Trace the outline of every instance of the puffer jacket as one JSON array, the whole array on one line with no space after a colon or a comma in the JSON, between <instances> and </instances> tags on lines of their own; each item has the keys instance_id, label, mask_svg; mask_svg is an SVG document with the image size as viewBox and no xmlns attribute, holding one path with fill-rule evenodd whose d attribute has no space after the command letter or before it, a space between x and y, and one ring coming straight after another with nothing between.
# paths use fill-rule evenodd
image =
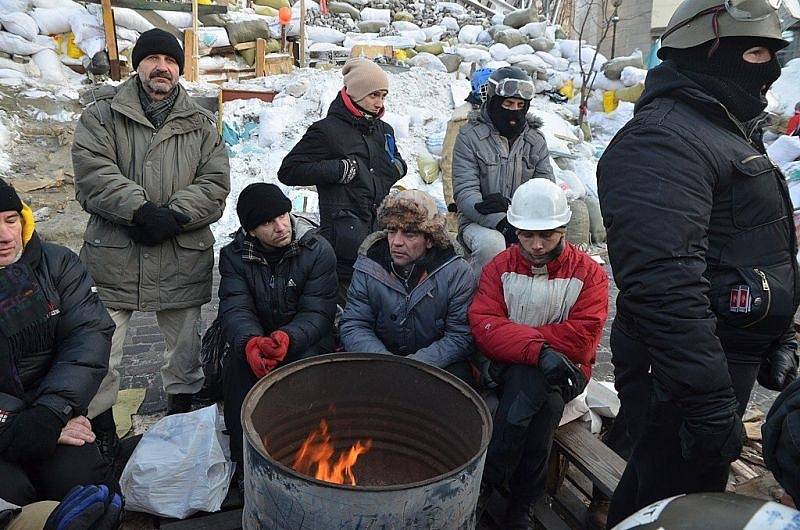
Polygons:
<instances>
[{"instance_id":1,"label":"puffer jacket","mask_svg":"<svg viewBox=\"0 0 800 530\"><path fill-rule=\"evenodd\" d=\"M93 96L96 101L85 110L75 131L72 153L77 200L91 216L85 232L81 257L95 280L102 299L110 308L153 311L198 306L211 300L214 237L208 226L221 217L230 186L228 157L211 115L192 101L181 86L172 111L160 129L156 130L144 115L138 96L137 80L134 76L118 87L103 87L95 90ZM133 214L146 200L185 214L191 219L179 235L154 247L146 247L131 240L128 229L132 224Z\"/></svg>"},{"instance_id":2,"label":"puffer jacket","mask_svg":"<svg viewBox=\"0 0 800 530\"><path fill-rule=\"evenodd\" d=\"M48 318L44 324L25 332L19 351L14 359L7 339L0 335L0 392L9 394L25 402L26 406L44 405L59 416L64 423L73 417L84 414L108 369L111 339L115 326L98 296L92 279L77 255L65 247L42 242L34 232L16 266L30 267L47 301Z\"/></svg>"},{"instance_id":3,"label":"puffer jacket","mask_svg":"<svg viewBox=\"0 0 800 530\"><path fill-rule=\"evenodd\" d=\"M479 350L488 358L496 362L537 365L542 344L547 344L565 355L582 370L586 377L590 377L608 314L608 278L605 272L592 258L566 241L564 249L558 258L542 267L535 267L522 255L519 245L514 245L502 252L484 267L476 295L469 310L469 321Z\"/></svg>"},{"instance_id":4,"label":"puffer jacket","mask_svg":"<svg viewBox=\"0 0 800 530\"><path fill-rule=\"evenodd\" d=\"M337 278L335 272L335 256L328 242L318 235L309 222L300 217L292 216L293 240L279 261L273 267L256 253L249 252L246 242L255 243L241 228L236 234L233 241L220 250L219 268L221 277L219 289L219 316L227 342L235 355L243 355L247 341L254 336L265 336L279 329L289 334L290 344L286 362L317 354L334 352L333 327L336 305Z\"/></svg>"},{"instance_id":5,"label":"puffer jacket","mask_svg":"<svg viewBox=\"0 0 800 530\"><path fill-rule=\"evenodd\" d=\"M636 107L634 118L617 134L605 152L598 166L599 195L608 236L609 256L619 290L614 328L641 343L640 353L649 357L660 400L675 400L690 414L733 399L726 361L760 363L765 353L777 345L792 321L800 300L792 208L784 178L765 153L758 120L746 125L738 122L725 107L667 61L649 72L645 92Z\"/></svg>"},{"instance_id":6,"label":"puffer jacket","mask_svg":"<svg viewBox=\"0 0 800 530\"><path fill-rule=\"evenodd\" d=\"M454 198L460 215L459 229L463 230L468 223L476 223L484 227L494 229L505 216L504 212L482 215L475 208L476 204L483 201L488 195L499 193L510 200L516 189L531 178L545 178L554 180L548 149L545 138L539 129L542 121L529 116L527 124L509 149L508 140L501 136L490 120L485 104L481 109L470 114L469 122L460 129L455 145L452 165Z\"/></svg>"},{"instance_id":7,"label":"puffer jacket","mask_svg":"<svg viewBox=\"0 0 800 530\"><path fill-rule=\"evenodd\" d=\"M456 140L462 127L468 123L470 114L475 108L471 103L467 102L455 108L447 125L439 165L442 172L442 179L444 198L447 205L454 203L453 186L453 160Z\"/></svg>"},{"instance_id":8,"label":"puffer jacket","mask_svg":"<svg viewBox=\"0 0 800 530\"><path fill-rule=\"evenodd\" d=\"M796 380L778 396L773 404L761 429L763 437L763 456L765 464L779 482L796 503L800 502L800 380Z\"/></svg>"},{"instance_id":9,"label":"puffer jacket","mask_svg":"<svg viewBox=\"0 0 800 530\"><path fill-rule=\"evenodd\" d=\"M347 303L341 320L340 333L346 351L385 353L406 356L442 368L454 363L467 360L474 350L472 337L467 322L467 311L475 288L474 273L463 257L458 242L444 249L430 249L426 258L425 272L418 283L409 291L401 280L391 272L387 232L379 231L368 237L361 247L354 274L347 295Z\"/></svg>"},{"instance_id":10,"label":"puffer jacket","mask_svg":"<svg viewBox=\"0 0 800 530\"><path fill-rule=\"evenodd\" d=\"M277 178L284 184L294 186L316 186L319 198L320 232L331 244L337 256L337 271L341 280L349 282L360 245L369 234L378 229L376 220L377 208L390 191L392 185L405 175L407 167L395 145L394 131L390 125L379 119L370 120L356 116L346 107L341 92L330 106L327 117L311 125L303 137L283 160ZM345 158L358 163L358 173L354 180L345 185L339 183L342 173L341 162Z\"/></svg>"}]
</instances>

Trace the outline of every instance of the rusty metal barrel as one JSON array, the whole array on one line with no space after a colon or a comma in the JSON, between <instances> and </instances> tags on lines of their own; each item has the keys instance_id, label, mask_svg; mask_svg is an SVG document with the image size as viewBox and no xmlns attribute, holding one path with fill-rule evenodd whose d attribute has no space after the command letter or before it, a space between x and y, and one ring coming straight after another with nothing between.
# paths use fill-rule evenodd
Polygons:
<instances>
[{"instance_id":1,"label":"rusty metal barrel","mask_svg":"<svg viewBox=\"0 0 800 530\"><path fill-rule=\"evenodd\" d=\"M301 360L276 370L258 382L247 396L241 413L244 430L244 498L243 525L245 529L317 530L332 529L470 529L475 527L474 512L492 427L490 413L481 397L465 383L445 371L406 358L389 355L357 353L339 353ZM318 428L322 419L328 424L336 452L345 451L359 441L370 440L370 451L360 456L353 469L357 485L336 484L311 477L291 468L296 455L308 434Z\"/></svg>"}]
</instances>

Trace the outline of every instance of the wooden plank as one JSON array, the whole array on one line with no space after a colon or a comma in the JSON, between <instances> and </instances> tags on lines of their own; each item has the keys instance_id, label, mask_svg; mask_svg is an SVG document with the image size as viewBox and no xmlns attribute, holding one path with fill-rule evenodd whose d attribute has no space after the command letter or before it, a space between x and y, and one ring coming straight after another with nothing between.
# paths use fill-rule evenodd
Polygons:
<instances>
[{"instance_id":1,"label":"wooden plank","mask_svg":"<svg viewBox=\"0 0 800 530\"><path fill-rule=\"evenodd\" d=\"M111 0L102 0L102 14L106 46L109 58L110 66L110 73L112 80L117 81L121 79L120 67L113 11L111 5Z\"/></svg>"},{"instance_id":2,"label":"wooden plank","mask_svg":"<svg viewBox=\"0 0 800 530\"><path fill-rule=\"evenodd\" d=\"M555 440L559 451L582 472L606 495L611 497L621 477L625 467L625 461L604 444L576 422L572 422L561 427L556 431Z\"/></svg>"},{"instance_id":3,"label":"wooden plank","mask_svg":"<svg viewBox=\"0 0 800 530\"><path fill-rule=\"evenodd\" d=\"M256 42L255 67L256 77L260 77L264 76L265 69L266 42L263 38L258 38Z\"/></svg>"},{"instance_id":4,"label":"wooden plank","mask_svg":"<svg viewBox=\"0 0 800 530\"><path fill-rule=\"evenodd\" d=\"M152 10L169 11L192 12L192 7L191 3L172 2L145 0L113 0L114 7L128 8L138 10ZM198 15L223 13L227 13L228 9L227 5L199 5ZM104 0L82 0L87 3L101 4Z\"/></svg>"},{"instance_id":5,"label":"wooden plank","mask_svg":"<svg viewBox=\"0 0 800 530\"><path fill-rule=\"evenodd\" d=\"M191 36L192 50L192 57L191 55L193 77L192 81L197 81L199 78L199 42L198 35L199 31L198 12L198 0L192 0L192 32Z\"/></svg>"},{"instance_id":6,"label":"wooden plank","mask_svg":"<svg viewBox=\"0 0 800 530\"><path fill-rule=\"evenodd\" d=\"M555 513L572 528L585 528L585 524L588 510L588 498L584 496L570 483L565 483L564 487L556 495L552 497L552 508Z\"/></svg>"},{"instance_id":7,"label":"wooden plank","mask_svg":"<svg viewBox=\"0 0 800 530\"><path fill-rule=\"evenodd\" d=\"M179 41L183 41L183 32L168 22L159 14L154 11L148 10L137 12L140 15L156 27L165 31L166 31L176 37Z\"/></svg>"},{"instance_id":8,"label":"wooden plank","mask_svg":"<svg viewBox=\"0 0 800 530\"><path fill-rule=\"evenodd\" d=\"M355 44L351 50L350 57L363 57L371 59L379 57L393 57L393 47L390 45L379 45Z\"/></svg>"},{"instance_id":9,"label":"wooden plank","mask_svg":"<svg viewBox=\"0 0 800 530\"><path fill-rule=\"evenodd\" d=\"M251 42L246 42L233 45L234 50L239 51L251 49L256 47L257 43L254 41L249 41Z\"/></svg>"},{"instance_id":10,"label":"wooden plank","mask_svg":"<svg viewBox=\"0 0 800 530\"><path fill-rule=\"evenodd\" d=\"M301 68L305 68L307 66L306 51L306 41L305 37L306 29L305 30L306 22L306 5L305 0L300 0L300 17L299 48L299 64Z\"/></svg>"},{"instance_id":11,"label":"wooden plank","mask_svg":"<svg viewBox=\"0 0 800 530\"><path fill-rule=\"evenodd\" d=\"M196 41L195 35L193 29L186 29L184 32L184 78L188 81L197 81L198 73L196 70L197 66L195 59L195 52L194 48Z\"/></svg>"},{"instance_id":12,"label":"wooden plank","mask_svg":"<svg viewBox=\"0 0 800 530\"><path fill-rule=\"evenodd\" d=\"M294 63L293 58L291 55L284 53L274 53L272 54L265 54L264 61L265 75L269 75L290 74L294 69Z\"/></svg>"},{"instance_id":13,"label":"wooden plank","mask_svg":"<svg viewBox=\"0 0 800 530\"><path fill-rule=\"evenodd\" d=\"M259 99L266 102L272 102L278 92L276 91L265 90L259 91L233 89L225 88L221 90L221 98L223 103L226 102L238 99Z\"/></svg>"},{"instance_id":14,"label":"wooden plank","mask_svg":"<svg viewBox=\"0 0 800 530\"><path fill-rule=\"evenodd\" d=\"M201 515L182 520L174 520L162 519L160 526L161 530L238 530L242 528L242 509L234 510Z\"/></svg>"}]
</instances>

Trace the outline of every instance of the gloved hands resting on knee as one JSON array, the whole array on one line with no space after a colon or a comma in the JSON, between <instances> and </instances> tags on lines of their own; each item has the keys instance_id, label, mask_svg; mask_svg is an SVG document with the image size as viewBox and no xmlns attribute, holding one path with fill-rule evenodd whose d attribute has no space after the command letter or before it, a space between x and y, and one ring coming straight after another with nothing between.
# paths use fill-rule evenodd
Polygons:
<instances>
[{"instance_id":1,"label":"gloved hands resting on knee","mask_svg":"<svg viewBox=\"0 0 800 530\"><path fill-rule=\"evenodd\" d=\"M484 215L488 215L496 213L506 213L510 205L510 200L499 193L489 194L483 201L475 204L475 210Z\"/></svg>"},{"instance_id":2,"label":"gloved hands resting on knee","mask_svg":"<svg viewBox=\"0 0 800 530\"><path fill-rule=\"evenodd\" d=\"M245 349L246 359L250 367L256 377L261 378L275 368L279 362L283 361L288 351L290 343L290 338L287 333L281 330L277 330L265 337L255 336L250 338L247 343Z\"/></svg>"},{"instance_id":3,"label":"gloved hands resting on knee","mask_svg":"<svg viewBox=\"0 0 800 530\"><path fill-rule=\"evenodd\" d=\"M10 425L3 430L1 446L5 446L2 455L5 460L16 462L22 462L46 458L54 452L61 436L63 424L61 419L48 408L42 405L38 405L23 410L16 414Z\"/></svg>"},{"instance_id":4,"label":"gloved hands resting on knee","mask_svg":"<svg viewBox=\"0 0 800 530\"><path fill-rule=\"evenodd\" d=\"M560 392L565 404L574 399L582 393L588 383L586 378L582 371L563 354L554 349L545 343L541 348L539 356L538 365L548 383Z\"/></svg>"},{"instance_id":5,"label":"gloved hands resting on knee","mask_svg":"<svg viewBox=\"0 0 800 530\"><path fill-rule=\"evenodd\" d=\"M84 485L86 486L77 486L70 490L61 502L47 519L43 530L113 530L119 527L121 519L123 504L123 499L119 494L110 492L107 486Z\"/></svg>"},{"instance_id":6,"label":"gloved hands resting on knee","mask_svg":"<svg viewBox=\"0 0 800 530\"><path fill-rule=\"evenodd\" d=\"M136 242L148 246L155 246L178 235L182 231L182 226L192 220L186 214L172 210L165 206L159 207L147 200L133 215L134 226L129 228L130 237Z\"/></svg>"},{"instance_id":7,"label":"gloved hands resting on knee","mask_svg":"<svg viewBox=\"0 0 800 530\"><path fill-rule=\"evenodd\" d=\"M761 364L757 379L759 383L766 388L776 391L782 391L797 378L798 366L797 343L793 326L781 339L775 347L767 353Z\"/></svg>"},{"instance_id":8,"label":"gloved hands resting on knee","mask_svg":"<svg viewBox=\"0 0 800 530\"><path fill-rule=\"evenodd\" d=\"M737 459L741 451L745 438L745 431L741 419L736 411L738 406L737 400L731 395L729 399L718 404L707 410L693 411L684 420L679 430L679 434L683 459L690 461L695 461L700 465L720 465L729 463Z\"/></svg>"},{"instance_id":9,"label":"gloved hands resting on knee","mask_svg":"<svg viewBox=\"0 0 800 530\"><path fill-rule=\"evenodd\" d=\"M509 223L505 217L496 225L496 230L500 232L505 239L507 247L518 242L519 241L516 232L516 228Z\"/></svg>"}]
</instances>

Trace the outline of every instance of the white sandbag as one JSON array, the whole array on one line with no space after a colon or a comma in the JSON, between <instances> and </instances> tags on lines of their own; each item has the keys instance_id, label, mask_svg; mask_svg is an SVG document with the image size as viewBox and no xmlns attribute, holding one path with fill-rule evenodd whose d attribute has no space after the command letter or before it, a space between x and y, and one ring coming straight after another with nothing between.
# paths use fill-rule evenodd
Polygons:
<instances>
[{"instance_id":1,"label":"white sandbag","mask_svg":"<svg viewBox=\"0 0 800 530\"><path fill-rule=\"evenodd\" d=\"M598 72L594 80L593 89L597 90L610 91L615 91L621 89L626 87L621 81L617 80L611 80L606 77L603 72Z\"/></svg>"},{"instance_id":2,"label":"white sandbag","mask_svg":"<svg viewBox=\"0 0 800 530\"><path fill-rule=\"evenodd\" d=\"M485 63L484 67L487 68L497 69L509 66L511 66L511 64L506 61L502 60L495 60Z\"/></svg>"},{"instance_id":3,"label":"white sandbag","mask_svg":"<svg viewBox=\"0 0 800 530\"><path fill-rule=\"evenodd\" d=\"M630 66L623 68L620 78L621 82L627 87L635 86L645 81L647 74L647 70L642 69Z\"/></svg>"},{"instance_id":4,"label":"white sandbag","mask_svg":"<svg viewBox=\"0 0 800 530\"><path fill-rule=\"evenodd\" d=\"M313 42L321 42L335 44L343 42L345 38L345 34L335 29L326 27L307 25L305 29L308 39Z\"/></svg>"},{"instance_id":5,"label":"white sandbag","mask_svg":"<svg viewBox=\"0 0 800 530\"><path fill-rule=\"evenodd\" d=\"M39 29L39 33L45 35L50 35L66 33L72 30L69 22L69 17L70 11L65 12L64 10L57 8L34 8L30 13L31 17L35 20Z\"/></svg>"},{"instance_id":6,"label":"white sandbag","mask_svg":"<svg viewBox=\"0 0 800 530\"><path fill-rule=\"evenodd\" d=\"M54 38L48 35L43 35L39 34L34 37L33 42L41 46L46 49L57 50L57 45Z\"/></svg>"},{"instance_id":7,"label":"white sandbag","mask_svg":"<svg viewBox=\"0 0 800 530\"><path fill-rule=\"evenodd\" d=\"M417 45L416 41L407 37L399 36L384 36L379 38L376 40L385 45L390 45L397 49L406 49L413 48Z\"/></svg>"},{"instance_id":8,"label":"white sandbag","mask_svg":"<svg viewBox=\"0 0 800 530\"><path fill-rule=\"evenodd\" d=\"M447 69L443 62L436 56L430 53L422 52L407 61L412 66L424 68L427 70L447 73Z\"/></svg>"},{"instance_id":9,"label":"white sandbag","mask_svg":"<svg viewBox=\"0 0 800 530\"><path fill-rule=\"evenodd\" d=\"M15 70L21 73L25 76L32 77L40 77L40 71L33 61L24 64L15 62L13 60L0 57L0 69L11 70Z\"/></svg>"},{"instance_id":10,"label":"white sandbag","mask_svg":"<svg viewBox=\"0 0 800 530\"><path fill-rule=\"evenodd\" d=\"M230 46L230 41L226 29L223 27L208 26L198 28L198 46L204 50L216 47Z\"/></svg>"},{"instance_id":11,"label":"white sandbag","mask_svg":"<svg viewBox=\"0 0 800 530\"><path fill-rule=\"evenodd\" d=\"M578 176L575 172L568 170L559 171L558 178L567 185L571 193L568 192L568 199L571 200L584 198L587 194L587 190Z\"/></svg>"},{"instance_id":12,"label":"white sandbag","mask_svg":"<svg viewBox=\"0 0 800 530\"><path fill-rule=\"evenodd\" d=\"M538 69L546 70L548 66L543 59L534 54L521 54L517 55L509 55L505 60L513 65L519 63L527 63L533 65Z\"/></svg>"},{"instance_id":13,"label":"white sandbag","mask_svg":"<svg viewBox=\"0 0 800 530\"><path fill-rule=\"evenodd\" d=\"M473 44L477 42L478 35L483 31L482 26L476 25L470 25L468 24L461 28L458 34L458 39L460 43L467 44Z\"/></svg>"},{"instance_id":14,"label":"white sandbag","mask_svg":"<svg viewBox=\"0 0 800 530\"><path fill-rule=\"evenodd\" d=\"M0 13L0 22L5 31L18 35L28 40L32 41L39 32L39 28L35 20L25 13L19 12L11 12L7 13Z\"/></svg>"},{"instance_id":15,"label":"white sandbag","mask_svg":"<svg viewBox=\"0 0 800 530\"><path fill-rule=\"evenodd\" d=\"M129 8L113 7L115 25L120 26L142 33L154 28L155 26L137 12Z\"/></svg>"},{"instance_id":16,"label":"white sandbag","mask_svg":"<svg viewBox=\"0 0 800 530\"><path fill-rule=\"evenodd\" d=\"M462 57L464 62L474 62L482 65L492 60L491 54L488 51L477 48L471 48L458 46L454 48L454 53Z\"/></svg>"},{"instance_id":17,"label":"white sandbag","mask_svg":"<svg viewBox=\"0 0 800 530\"><path fill-rule=\"evenodd\" d=\"M17 70L4 68L0 65L0 79L26 79L28 76L24 73L20 72Z\"/></svg>"},{"instance_id":18,"label":"white sandbag","mask_svg":"<svg viewBox=\"0 0 800 530\"><path fill-rule=\"evenodd\" d=\"M527 24L520 28L520 32L532 39L535 38L544 37L547 26L546 22L532 22Z\"/></svg>"},{"instance_id":19,"label":"white sandbag","mask_svg":"<svg viewBox=\"0 0 800 530\"><path fill-rule=\"evenodd\" d=\"M191 27L192 25L192 16L191 12L165 11L161 10L157 10L154 12L158 14L169 23L177 28L181 29Z\"/></svg>"},{"instance_id":20,"label":"white sandbag","mask_svg":"<svg viewBox=\"0 0 800 530\"><path fill-rule=\"evenodd\" d=\"M440 25L447 30L455 33L459 31L459 25L456 19L452 17L446 16L440 21Z\"/></svg>"},{"instance_id":21,"label":"white sandbag","mask_svg":"<svg viewBox=\"0 0 800 530\"><path fill-rule=\"evenodd\" d=\"M0 31L0 51L10 54L29 56L44 49L44 47L23 38L18 35L3 31Z\"/></svg>"},{"instance_id":22,"label":"white sandbag","mask_svg":"<svg viewBox=\"0 0 800 530\"><path fill-rule=\"evenodd\" d=\"M554 57L557 58L563 58L562 53L560 47L557 45L552 48L552 49L542 53L548 53Z\"/></svg>"},{"instance_id":23,"label":"white sandbag","mask_svg":"<svg viewBox=\"0 0 800 530\"><path fill-rule=\"evenodd\" d=\"M538 51L534 53L539 57L551 68L560 72L568 71L569 67L569 63L566 59L554 57L551 53L546 52L542 51Z\"/></svg>"},{"instance_id":24,"label":"white sandbag","mask_svg":"<svg viewBox=\"0 0 800 530\"><path fill-rule=\"evenodd\" d=\"M577 60L578 51L579 47L579 42L576 40L560 40L556 42L563 58L572 61Z\"/></svg>"},{"instance_id":25,"label":"white sandbag","mask_svg":"<svg viewBox=\"0 0 800 530\"><path fill-rule=\"evenodd\" d=\"M427 38L425 34L422 30L414 30L410 31L399 31L401 36L412 40L417 44L423 44L427 42Z\"/></svg>"},{"instance_id":26,"label":"white sandbag","mask_svg":"<svg viewBox=\"0 0 800 530\"><path fill-rule=\"evenodd\" d=\"M392 27L399 32L406 31L416 31L422 29L417 25L412 22L404 21L395 21L391 23Z\"/></svg>"},{"instance_id":27,"label":"white sandbag","mask_svg":"<svg viewBox=\"0 0 800 530\"><path fill-rule=\"evenodd\" d=\"M61 62L57 53L53 50L46 49L32 55L32 59L35 63L41 72L41 80L46 83L55 84L60 84L65 82L65 78Z\"/></svg>"},{"instance_id":28,"label":"white sandbag","mask_svg":"<svg viewBox=\"0 0 800 530\"><path fill-rule=\"evenodd\" d=\"M20 12L24 12L28 10L30 4L28 0L0 0L0 12L5 13Z\"/></svg>"},{"instance_id":29,"label":"white sandbag","mask_svg":"<svg viewBox=\"0 0 800 530\"><path fill-rule=\"evenodd\" d=\"M505 61L510 54L509 49L505 44L497 43L489 47L489 51L493 59L497 61Z\"/></svg>"},{"instance_id":30,"label":"white sandbag","mask_svg":"<svg viewBox=\"0 0 800 530\"><path fill-rule=\"evenodd\" d=\"M486 30L484 30L479 33L475 43L487 45L492 45L493 41L491 34Z\"/></svg>"},{"instance_id":31,"label":"white sandbag","mask_svg":"<svg viewBox=\"0 0 800 530\"><path fill-rule=\"evenodd\" d=\"M68 18L69 24L74 36L76 44L80 47L80 42L92 38L105 35L101 22L94 16L85 12L74 11Z\"/></svg>"},{"instance_id":32,"label":"white sandbag","mask_svg":"<svg viewBox=\"0 0 800 530\"><path fill-rule=\"evenodd\" d=\"M505 19L505 15L501 13L497 13L491 17L491 24L494 25L503 25Z\"/></svg>"},{"instance_id":33,"label":"white sandbag","mask_svg":"<svg viewBox=\"0 0 800 530\"><path fill-rule=\"evenodd\" d=\"M527 55L535 53L533 49L529 44L522 44L513 47L509 49L509 56L516 55Z\"/></svg>"},{"instance_id":34,"label":"white sandbag","mask_svg":"<svg viewBox=\"0 0 800 530\"><path fill-rule=\"evenodd\" d=\"M785 135L780 137L767 148L767 152L772 161L780 167L790 162L797 160L800 156L800 137L796 136L787 136Z\"/></svg>"},{"instance_id":35,"label":"white sandbag","mask_svg":"<svg viewBox=\"0 0 800 530\"><path fill-rule=\"evenodd\" d=\"M361 21L384 21L388 26L391 22L391 11L388 9L378 9L368 7L361 10Z\"/></svg>"},{"instance_id":36,"label":"white sandbag","mask_svg":"<svg viewBox=\"0 0 800 530\"><path fill-rule=\"evenodd\" d=\"M35 8L56 9L75 9L85 11L85 8L80 4L71 0L32 0L32 4Z\"/></svg>"},{"instance_id":37,"label":"white sandbag","mask_svg":"<svg viewBox=\"0 0 800 530\"><path fill-rule=\"evenodd\" d=\"M601 53L598 52L594 49L586 46L581 49L581 56L580 60L584 67L589 68L596 72L600 72L607 61L606 57Z\"/></svg>"},{"instance_id":38,"label":"white sandbag","mask_svg":"<svg viewBox=\"0 0 800 530\"><path fill-rule=\"evenodd\" d=\"M115 26L116 36L120 39L133 42L137 41L140 35L140 32L127 28L119 26ZM225 34L224 39L229 43L227 32L223 29L225 28L221 28ZM204 28L200 27L198 31L202 31L208 28Z\"/></svg>"},{"instance_id":39,"label":"white sandbag","mask_svg":"<svg viewBox=\"0 0 800 530\"><path fill-rule=\"evenodd\" d=\"M574 171L583 184L589 196L598 197L598 188L596 175L597 171L597 161L593 158L580 158L573 161Z\"/></svg>"},{"instance_id":40,"label":"white sandbag","mask_svg":"<svg viewBox=\"0 0 800 530\"><path fill-rule=\"evenodd\" d=\"M339 46L335 44L318 42L314 42L307 48L311 52L320 52L339 51L343 51L347 49L343 46Z\"/></svg>"},{"instance_id":41,"label":"white sandbag","mask_svg":"<svg viewBox=\"0 0 800 530\"><path fill-rule=\"evenodd\" d=\"M436 42L440 41L442 36L447 29L443 26L439 25L436 25L421 29L425 34L428 41L431 42Z\"/></svg>"},{"instance_id":42,"label":"white sandbag","mask_svg":"<svg viewBox=\"0 0 800 530\"><path fill-rule=\"evenodd\" d=\"M435 3L435 11L441 11L450 13L457 17L467 14L466 8L463 6L455 2L440 2Z\"/></svg>"},{"instance_id":43,"label":"white sandbag","mask_svg":"<svg viewBox=\"0 0 800 530\"><path fill-rule=\"evenodd\" d=\"M85 39L78 45L82 51L86 54L86 56L91 58L97 53L104 50L106 46L105 41L105 36L101 37L93 37ZM128 41L118 41L118 48L121 50L126 48L125 43Z\"/></svg>"},{"instance_id":44,"label":"white sandbag","mask_svg":"<svg viewBox=\"0 0 800 530\"><path fill-rule=\"evenodd\" d=\"M409 116L389 112L385 112L381 119L393 127L396 139L409 138L410 120Z\"/></svg>"}]
</instances>

